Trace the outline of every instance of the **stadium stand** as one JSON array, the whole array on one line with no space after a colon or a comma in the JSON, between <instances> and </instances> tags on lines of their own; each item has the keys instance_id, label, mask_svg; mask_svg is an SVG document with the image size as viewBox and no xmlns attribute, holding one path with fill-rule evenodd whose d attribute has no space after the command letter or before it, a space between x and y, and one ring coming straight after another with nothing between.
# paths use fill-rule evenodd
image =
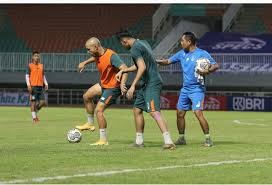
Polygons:
<instances>
[{"instance_id":1,"label":"stadium stand","mask_svg":"<svg viewBox=\"0 0 272 185\"><path fill-rule=\"evenodd\" d=\"M249 5L243 5L242 12L237 21L236 24L232 26L231 32L246 33L271 33L272 31L272 27L270 17L272 16L272 12L271 11L272 5L269 4L267 5L258 4L253 6Z\"/></svg>"},{"instance_id":2,"label":"stadium stand","mask_svg":"<svg viewBox=\"0 0 272 185\"><path fill-rule=\"evenodd\" d=\"M179 47L179 43L180 33L184 32L189 30L197 34L198 37L200 37L208 31L221 31L222 23L222 17L229 5L222 4L218 5L212 4L208 5L204 4L174 4L168 5L162 4L157 10L153 16L153 39L156 41L153 47L156 53L160 53L167 54L177 50ZM171 47L172 48L165 48L165 43Z\"/></svg>"},{"instance_id":3,"label":"stadium stand","mask_svg":"<svg viewBox=\"0 0 272 185\"><path fill-rule=\"evenodd\" d=\"M272 22L271 24L272 10L271 12L272 5L268 5L267 7L266 5L264 11L262 11L262 19L264 24L266 28L266 31L271 33L272 31Z\"/></svg>"},{"instance_id":4,"label":"stadium stand","mask_svg":"<svg viewBox=\"0 0 272 185\"><path fill-rule=\"evenodd\" d=\"M151 21L151 16L158 5L147 5L136 6L132 5L53 5L11 5L6 7L7 15L7 21L6 25L12 24L15 29L6 31L16 34L21 39L26 43L27 47L33 50L38 50L42 52L83 52L82 47L83 43L91 36L95 36L100 38L104 38L103 43L106 47L110 47L119 52L125 52L125 50L119 46L113 35L123 27L129 28L139 35L151 39L151 31L147 32L151 28L147 26ZM23 51L16 48L17 46L12 48L15 51ZM12 46L17 43L11 43ZM2 52L7 50L1 49ZM11 36L15 39L15 35Z\"/></svg>"},{"instance_id":5,"label":"stadium stand","mask_svg":"<svg viewBox=\"0 0 272 185\"><path fill-rule=\"evenodd\" d=\"M15 50L17 51L24 52L28 52L29 50L24 41L20 39L17 35L9 18L6 11L8 9L4 6L3 5L0 9L0 51L3 52L11 52Z\"/></svg>"},{"instance_id":6,"label":"stadium stand","mask_svg":"<svg viewBox=\"0 0 272 185\"><path fill-rule=\"evenodd\" d=\"M81 92L74 91L82 104L82 92L92 84L97 83L99 75L94 64L89 65L83 73L77 73L77 64L89 57L84 48L84 44L87 38L94 36L101 38L104 46L112 48L121 54L121 58L130 66L132 64L131 57L120 45L114 36L115 32L119 31L121 27L125 27L141 38L146 40L152 45L157 58L163 57L164 51L166 57L180 49L179 40L180 34L185 31L193 31L203 39L202 35L210 32L211 36L207 40L213 43L204 43L200 47L208 50L220 65L220 69L213 74L208 76L206 80L207 91L219 94L232 92L243 93L252 92L259 94L272 92L271 77L272 66L271 61L270 36L265 34L263 38L244 38L247 32L258 33L270 33L272 28L269 18L271 17L270 5L242 5L237 8L239 13L228 22L226 31L240 30L240 35L235 39L227 38L227 34L218 29L222 28L223 17L226 13L226 9L230 9L230 5L174 5L165 4L161 5L143 5L139 6L133 5L53 5L0 5L0 87L5 89L16 88L25 91L25 71L31 57L31 51L40 49L42 62L45 66L46 72L50 86L49 98L52 104L61 104L63 99L60 95L62 91L72 96L72 91L80 89ZM183 81L180 64L166 66L161 66L160 70L164 83L164 92L178 94ZM263 47L265 42L266 44L262 51L258 53L245 53L243 46L247 44L251 46ZM155 46L161 45L166 46L156 53ZM213 32L223 33L216 40ZM67 98L67 104L73 104L74 99ZM129 86L133 77L133 73L129 78L127 85ZM251 11L257 10L259 14L252 16ZM240 22L242 26L244 18L249 20L244 21L244 26L237 28ZM151 20L153 14L158 20ZM211 50L215 45L218 50ZM151 36L156 32L160 34ZM159 12L155 11L158 7Z\"/></svg>"}]
</instances>

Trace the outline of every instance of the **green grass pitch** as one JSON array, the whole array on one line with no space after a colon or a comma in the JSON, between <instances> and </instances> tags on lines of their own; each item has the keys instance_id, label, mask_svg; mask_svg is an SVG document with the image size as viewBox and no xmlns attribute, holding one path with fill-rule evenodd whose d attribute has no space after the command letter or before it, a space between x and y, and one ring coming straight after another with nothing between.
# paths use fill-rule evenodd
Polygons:
<instances>
[{"instance_id":1,"label":"green grass pitch","mask_svg":"<svg viewBox=\"0 0 272 185\"><path fill-rule=\"evenodd\" d=\"M187 127L186 132L187 146L179 146L173 151L164 151L160 148L164 141L158 127L149 115L145 114L146 127L144 136L146 148L134 148L130 146L133 142L135 137L134 121L131 109L108 109L105 114L108 121L108 130L109 146L89 146L99 138L99 132L83 132L82 142L75 144L69 144L66 138L67 131L79 123L84 123L86 119L84 108L45 108L38 114L41 120L39 124L33 124L29 108L25 107L0 107L0 183L73 183L132 184L142 183L146 184L157 183L155 184L206 183L272 183L272 118L271 113L243 112L224 112L206 111L205 115L209 122L211 133L215 146L210 148L206 148L202 146L204 138L198 122L191 111L186 114ZM163 114L166 118L173 140L177 139L176 119L174 110L169 111L163 110Z\"/></svg>"}]
</instances>

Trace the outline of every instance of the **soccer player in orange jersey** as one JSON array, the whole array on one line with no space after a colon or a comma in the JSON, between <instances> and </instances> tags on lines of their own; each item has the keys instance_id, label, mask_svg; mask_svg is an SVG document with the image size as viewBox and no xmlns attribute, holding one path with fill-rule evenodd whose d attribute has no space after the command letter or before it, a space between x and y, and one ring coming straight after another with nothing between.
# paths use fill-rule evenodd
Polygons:
<instances>
[{"instance_id":1,"label":"soccer player in orange jersey","mask_svg":"<svg viewBox=\"0 0 272 185\"><path fill-rule=\"evenodd\" d=\"M48 85L44 72L44 68L43 64L40 63L40 53L36 51L32 53L32 59L31 63L29 63L26 75L26 82L28 90L30 94L30 103L32 118L34 123L37 123L39 120L38 116L37 118L37 113L42 107L46 105L44 93L44 90L48 91Z\"/></svg>"},{"instance_id":2,"label":"soccer player in orange jersey","mask_svg":"<svg viewBox=\"0 0 272 185\"><path fill-rule=\"evenodd\" d=\"M85 107L86 109L88 122L80 126L76 126L77 129L81 130L87 130L94 131L95 127L93 123L94 121L94 114L96 114L97 121L99 126L100 138L96 143L90 145L108 145L106 134L107 122L104 116L104 112L111 104L115 103L116 99L122 94L126 92L126 88L125 83L127 79L127 74L122 78L120 83L116 80L115 75L121 70L127 69L127 67L121 59L113 50L107 48L103 48L98 38L92 37L86 41L85 47L91 55L89 59L80 63L78 67L81 73L87 65L94 62L95 63L100 74L100 82L90 87L87 91L83 96ZM92 99L96 96L101 96L95 108L95 106Z\"/></svg>"}]
</instances>

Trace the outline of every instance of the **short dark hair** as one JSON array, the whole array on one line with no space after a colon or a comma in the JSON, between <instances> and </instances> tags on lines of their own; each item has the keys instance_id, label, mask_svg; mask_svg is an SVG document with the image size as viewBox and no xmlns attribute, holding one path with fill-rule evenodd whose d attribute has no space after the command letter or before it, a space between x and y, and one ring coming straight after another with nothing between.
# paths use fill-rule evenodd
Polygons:
<instances>
[{"instance_id":1,"label":"short dark hair","mask_svg":"<svg viewBox=\"0 0 272 185\"><path fill-rule=\"evenodd\" d=\"M184 36L185 36L187 40L190 40L193 45L195 45L197 41L196 35L192 32L185 32L181 35Z\"/></svg>"},{"instance_id":2,"label":"short dark hair","mask_svg":"<svg viewBox=\"0 0 272 185\"><path fill-rule=\"evenodd\" d=\"M126 29L125 29L121 30L121 31L116 33L116 36L119 41L123 38L125 37L134 38L134 36Z\"/></svg>"},{"instance_id":3,"label":"short dark hair","mask_svg":"<svg viewBox=\"0 0 272 185\"><path fill-rule=\"evenodd\" d=\"M34 51L33 50L32 55L39 54L41 53L38 51Z\"/></svg>"}]
</instances>

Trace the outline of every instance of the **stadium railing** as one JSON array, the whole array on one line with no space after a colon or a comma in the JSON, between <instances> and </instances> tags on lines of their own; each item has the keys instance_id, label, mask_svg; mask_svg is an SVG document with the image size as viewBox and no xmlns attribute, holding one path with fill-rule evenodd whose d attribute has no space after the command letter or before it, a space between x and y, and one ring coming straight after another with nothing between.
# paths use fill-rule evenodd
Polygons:
<instances>
[{"instance_id":1,"label":"stadium railing","mask_svg":"<svg viewBox=\"0 0 272 185\"><path fill-rule=\"evenodd\" d=\"M235 53L228 54L224 53L215 53L211 54L220 66L219 72L223 73L228 72L272 72L272 53L252 53L248 54L242 53ZM88 54L80 53L42 53L41 56L41 60L45 67L45 70L51 72L73 72L77 71L77 67L80 62L86 60L89 56ZM9 71L13 72L20 71L26 71L27 65L31 60L31 53L0 53L0 71ZM179 63L175 63L177 64L166 66L160 66L160 71L165 72L181 72L181 67ZM120 54L121 57L125 63L129 66L133 65L133 62L129 54ZM86 70L87 71L97 71L95 64L90 64ZM162 56L156 54L156 58L160 59Z\"/></svg>"},{"instance_id":2,"label":"stadium railing","mask_svg":"<svg viewBox=\"0 0 272 185\"><path fill-rule=\"evenodd\" d=\"M66 105L70 106L69 105L73 106L80 105L84 104L82 96L87 89L49 89L48 93L46 93L46 99L48 102L49 106L56 105L61 105L59 106ZM254 92L234 91L207 91L206 94L208 96L240 96L245 97L249 96L258 97L272 97L272 92ZM0 88L0 106L3 98L5 98L4 96L10 95L10 93L24 93L28 94L27 90L25 87L24 89L20 88ZM119 97L116 103L119 107L121 105L125 106L132 105L134 101L134 98L133 100L129 100L123 97ZM174 91L168 90L163 90L161 94L162 96L167 95L174 95L178 97L179 93L179 90ZM97 96L94 100L96 103L99 99ZM135 92L134 97L135 98L136 97L136 93Z\"/></svg>"}]
</instances>

